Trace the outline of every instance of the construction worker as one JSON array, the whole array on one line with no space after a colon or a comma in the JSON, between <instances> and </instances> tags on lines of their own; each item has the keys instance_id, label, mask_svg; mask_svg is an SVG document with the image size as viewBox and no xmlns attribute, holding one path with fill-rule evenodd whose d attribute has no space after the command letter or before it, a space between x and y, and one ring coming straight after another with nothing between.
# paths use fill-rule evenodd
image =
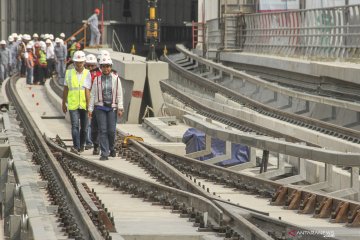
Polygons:
<instances>
[{"instance_id":1,"label":"construction worker","mask_svg":"<svg viewBox=\"0 0 360 240\"><path fill-rule=\"evenodd\" d=\"M65 40L65 33L60 33L59 38L63 40L64 42Z\"/></svg>"},{"instance_id":2,"label":"construction worker","mask_svg":"<svg viewBox=\"0 0 360 240\"><path fill-rule=\"evenodd\" d=\"M26 47L25 59L26 73L26 82L28 85L32 85L33 83L33 76L34 62L33 47L29 42Z\"/></svg>"},{"instance_id":3,"label":"construction worker","mask_svg":"<svg viewBox=\"0 0 360 240\"><path fill-rule=\"evenodd\" d=\"M78 154L84 150L84 146L86 138L88 118L87 114L87 110L90 96L91 82L91 76L89 70L85 69L84 66L86 59L84 51L76 51L73 57L74 69L70 69L66 70L63 95L62 109L65 114L69 110L71 122L71 128L73 143L73 147L71 148L71 152Z\"/></svg>"},{"instance_id":4,"label":"construction worker","mask_svg":"<svg viewBox=\"0 0 360 240\"><path fill-rule=\"evenodd\" d=\"M101 36L100 32L98 28L98 16L100 13L100 11L97 7L94 11L94 13L87 21L87 23L90 27L91 33L91 37L89 46L99 45L100 41L100 36Z\"/></svg>"},{"instance_id":5,"label":"construction worker","mask_svg":"<svg viewBox=\"0 0 360 240\"><path fill-rule=\"evenodd\" d=\"M98 156L99 152L99 148L98 131L96 120L93 116L89 122L85 149L91 149L94 144L94 150L93 154ZM85 68L89 70L91 75L92 82L92 84L96 76L100 76L101 74L98 67L97 66L97 60L95 56L96 55L90 54L86 56L86 59ZM92 138L93 139L95 140L93 142Z\"/></svg>"},{"instance_id":6,"label":"construction worker","mask_svg":"<svg viewBox=\"0 0 360 240\"><path fill-rule=\"evenodd\" d=\"M25 55L26 50L26 46L31 39L30 35L25 34L23 35L22 36L22 40L19 45L18 48L18 61L22 62L21 63L20 69L20 73L21 77L25 77L26 70L25 61L24 55Z\"/></svg>"},{"instance_id":7,"label":"construction worker","mask_svg":"<svg viewBox=\"0 0 360 240\"><path fill-rule=\"evenodd\" d=\"M56 67L56 71L58 75L58 83L63 86L64 82L66 66L66 57L67 51L65 45L63 44L62 43L61 39L57 38L56 37L55 44L56 44L54 48L55 57Z\"/></svg>"},{"instance_id":8,"label":"construction worker","mask_svg":"<svg viewBox=\"0 0 360 240\"><path fill-rule=\"evenodd\" d=\"M49 78L51 77L52 79L52 76L55 70L55 58L54 47L52 41L49 39L48 39L45 41L46 45L46 51L47 69L47 73L46 77Z\"/></svg>"},{"instance_id":9,"label":"construction worker","mask_svg":"<svg viewBox=\"0 0 360 240\"><path fill-rule=\"evenodd\" d=\"M108 156L114 157L116 156L115 145L116 129L117 117L121 117L123 114L123 99L121 82L119 77L111 72L113 62L110 57L102 57L100 60L100 67L102 72L101 76L96 77L92 85L91 94L88 112L90 118L92 117L92 113L95 112L97 122L99 130L99 140L101 152L100 160L108 160Z\"/></svg>"},{"instance_id":10,"label":"construction worker","mask_svg":"<svg viewBox=\"0 0 360 240\"><path fill-rule=\"evenodd\" d=\"M67 54L67 46L68 45L64 44L65 40L65 33L60 33L59 38L60 39L63 46L65 46L66 52ZM66 60L66 57L65 58Z\"/></svg>"},{"instance_id":11,"label":"construction worker","mask_svg":"<svg viewBox=\"0 0 360 240\"><path fill-rule=\"evenodd\" d=\"M14 38L11 34L8 38L8 44L7 48L9 49L10 53L10 58L9 75L11 76L16 72L16 68L17 58L16 60L17 54L17 45L15 41L14 43Z\"/></svg>"},{"instance_id":12,"label":"construction worker","mask_svg":"<svg viewBox=\"0 0 360 240\"><path fill-rule=\"evenodd\" d=\"M69 45L70 47L68 48L69 54L69 58L70 56L71 60L76 50L76 43L77 45L76 39L75 37L71 37L70 42L69 40Z\"/></svg>"},{"instance_id":13,"label":"construction worker","mask_svg":"<svg viewBox=\"0 0 360 240\"><path fill-rule=\"evenodd\" d=\"M9 67L11 60L10 56L10 52L6 47L6 42L5 40L1 40L0 43L0 85L4 81L9 73Z\"/></svg>"},{"instance_id":14,"label":"construction worker","mask_svg":"<svg viewBox=\"0 0 360 240\"><path fill-rule=\"evenodd\" d=\"M44 42L42 41L38 42L40 43L35 43L35 47L34 66L34 77L33 84L39 84L43 85L45 83L47 71L47 66L46 55L45 50L46 52L46 46Z\"/></svg>"},{"instance_id":15,"label":"construction worker","mask_svg":"<svg viewBox=\"0 0 360 240\"><path fill-rule=\"evenodd\" d=\"M34 33L33 36L33 40L34 42L38 42L39 40L39 35L36 33Z\"/></svg>"}]
</instances>

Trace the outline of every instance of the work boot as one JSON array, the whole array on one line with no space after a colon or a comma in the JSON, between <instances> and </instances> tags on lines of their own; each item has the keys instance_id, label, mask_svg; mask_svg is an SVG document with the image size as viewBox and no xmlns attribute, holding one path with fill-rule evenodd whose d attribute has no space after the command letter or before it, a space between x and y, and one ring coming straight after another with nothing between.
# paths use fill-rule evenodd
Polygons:
<instances>
[{"instance_id":1,"label":"work boot","mask_svg":"<svg viewBox=\"0 0 360 240\"><path fill-rule=\"evenodd\" d=\"M100 159L101 161L105 161L109 159L108 158L107 156L101 156Z\"/></svg>"},{"instance_id":2,"label":"work boot","mask_svg":"<svg viewBox=\"0 0 360 240\"><path fill-rule=\"evenodd\" d=\"M85 150L88 150L94 147L90 144L85 146Z\"/></svg>"},{"instance_id":3,"label":"work boot","mask_svg":"<svg viewBox=\"0 0 360 240\"><path fill-rule=\"evenodd\" d=\"M111 158L112 157L116 157L116 151L115 150L111 150L110 153Z\"/></svg>"},{"instance_id":4,"label":"work boot","mask_svg":"<svg viewBox=\"0 0 360 240\"><path fill-rule=\"evenodd\" d=\"M72 147L71 146L70 152L74 153L75 154L79 155L79 152L76 148Z\"/></svg>"},{"instance_id":5,"label":"work boot","mask_svg":"<svg viewBox=\"0 0 360 240\"><path fill-rule=\"evenodd\" d=\"M93 155L99 155L100 153L99 147L98 146L94 146L93 153Z\"/></svg>"},{"instance_id":6,"label":"work boot","mask_svg":"<svg viewBox=\"0 0 360 240\"><path fill-rule=\"evenodd\" d=\"M79 152L84 152L85 149L84 146L81 146L79 150Z\"/></svg>"}]
</instances>

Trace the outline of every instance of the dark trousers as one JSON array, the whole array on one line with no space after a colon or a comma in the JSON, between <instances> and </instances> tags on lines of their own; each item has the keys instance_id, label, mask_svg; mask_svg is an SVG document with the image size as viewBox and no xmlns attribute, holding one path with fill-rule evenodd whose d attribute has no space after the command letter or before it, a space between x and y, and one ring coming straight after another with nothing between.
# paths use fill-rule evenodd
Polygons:
<instances>
[{"instance_id":1,"label":"dark trousers","mask_svg":"<svg viewBox=\"0 0 360 240\"><path fill-rule=\"evenodd\" d=\"M40 73L40 67L39 65L35 65L34 67L33 74L33 83L35 84L39 82L40 80L40 75L39 77Z\"/></svg>"},{"instance_id":2,"label":"dark trousers","mask_svg":"<svg viewBox=\"0 0 360 240\"><path fill-rule=\"evenodd\" d=\"M47 66L40 66L39 74L39 78L40 84L44 84L46 79L47 70Z\"/></svg>"},{"instance_id":3,"label":"dark trousers","mask_svg":"<svg viewBox=\"0 0 360 240\"><path fill-rule=\"evenodd\" d=\"M76 110L69 110L71 122L71 129L73 142L74 148L78 150L82 147L84 146L86 138L87 132L87 128L88 120L87 111L82 109L78 109Z\"/></svg>"},{"instance_id":4,"label":"dark trousers","mask_svg":"<svg viewBox=\"0 0 360 240\"><path fill-rule=\"evenodd\" d=\"M96 118L96 114L94 110L93 112L91 122L91 140L94 146L94 147L98 147L99 145L99 133L98 124Z\"/></svg>"},{"instance_id":5,"label":"dark trousers","mask_svg":"<svg viewBox=\"0 0 360 240\"><path fill-rule=\"evenodd\" d=\"M99 132L99 142L100 144L101 156L109 156L110 152L114 150L115 144L115 136L117 117L117 110L107 111L100 110L95 108L96 119L98 124Z\"/></svg>"},{"instance_id":6,"label":"dark trousers","mask_svg":"<svg viewBox=\"0 0 360 240\"><path fill-rule=\"evenodd\" d=\"M52 77L52 75L54 72L56 67L55 64L55 59L47 59L47 73L46 78L48 78Z\"/></svg>"},{"instance_id":7,"label":"dark trousers","mask_svg":"<svg viewBox=\"0 0 360 240\"><path fill-rule=\"evenodd\" d=\"M25 76L26 72L26 70L25 59L21 58L21 65L20 72L21 76Z\"/></svg>"}]
</instances>

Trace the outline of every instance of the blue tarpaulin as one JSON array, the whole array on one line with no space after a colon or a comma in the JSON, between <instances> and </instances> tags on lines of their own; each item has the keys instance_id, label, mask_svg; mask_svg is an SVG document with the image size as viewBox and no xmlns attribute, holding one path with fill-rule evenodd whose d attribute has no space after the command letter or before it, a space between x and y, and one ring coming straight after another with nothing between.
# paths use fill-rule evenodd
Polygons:
<instances>
[{"instance_id":1,"label":"blue tarpaulin","mask_svg":"<svg viewBox=\"0 0 360 240\"><path fill-rule=\"evenodd\" d=\"M199 131L194 128L190 128L184 133L182 141L186 144L186 152L187 154L203 150L205 149L205 135L203 132ZM238 164L246 162L249 160L249 148L246 146L232 143L232 149L231 159L225 160L216 165L223 166L229 166ZM225 141L220 140L212 137L211 146L211 154L197 158L197 159L201 161L209 159L220 155L224 155L226 151L226 146Z\"/></svg>"}]
</instances>

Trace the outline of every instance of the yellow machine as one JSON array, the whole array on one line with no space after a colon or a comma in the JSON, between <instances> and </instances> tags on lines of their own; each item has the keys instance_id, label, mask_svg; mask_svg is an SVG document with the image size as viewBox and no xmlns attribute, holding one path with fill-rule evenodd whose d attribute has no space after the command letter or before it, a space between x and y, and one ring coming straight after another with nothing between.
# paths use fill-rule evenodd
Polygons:
<instances>
[{"instance_id":1,"label":"yellow machine","mask_svg":"<svg viewBox=\"0 0 360 240\"><path fill-rule=\"evenodd\" d=\"M145 40L146 44L150 46L148 55L147 60L157 60L157 56L155 50L155 48L160 40L160 28L159 24L160 20L157 17L157 1L159 0L147 0L148 2L148 6L149 12L147 20L146 18L145 29Z\"/></svg>"}]
</instances>

